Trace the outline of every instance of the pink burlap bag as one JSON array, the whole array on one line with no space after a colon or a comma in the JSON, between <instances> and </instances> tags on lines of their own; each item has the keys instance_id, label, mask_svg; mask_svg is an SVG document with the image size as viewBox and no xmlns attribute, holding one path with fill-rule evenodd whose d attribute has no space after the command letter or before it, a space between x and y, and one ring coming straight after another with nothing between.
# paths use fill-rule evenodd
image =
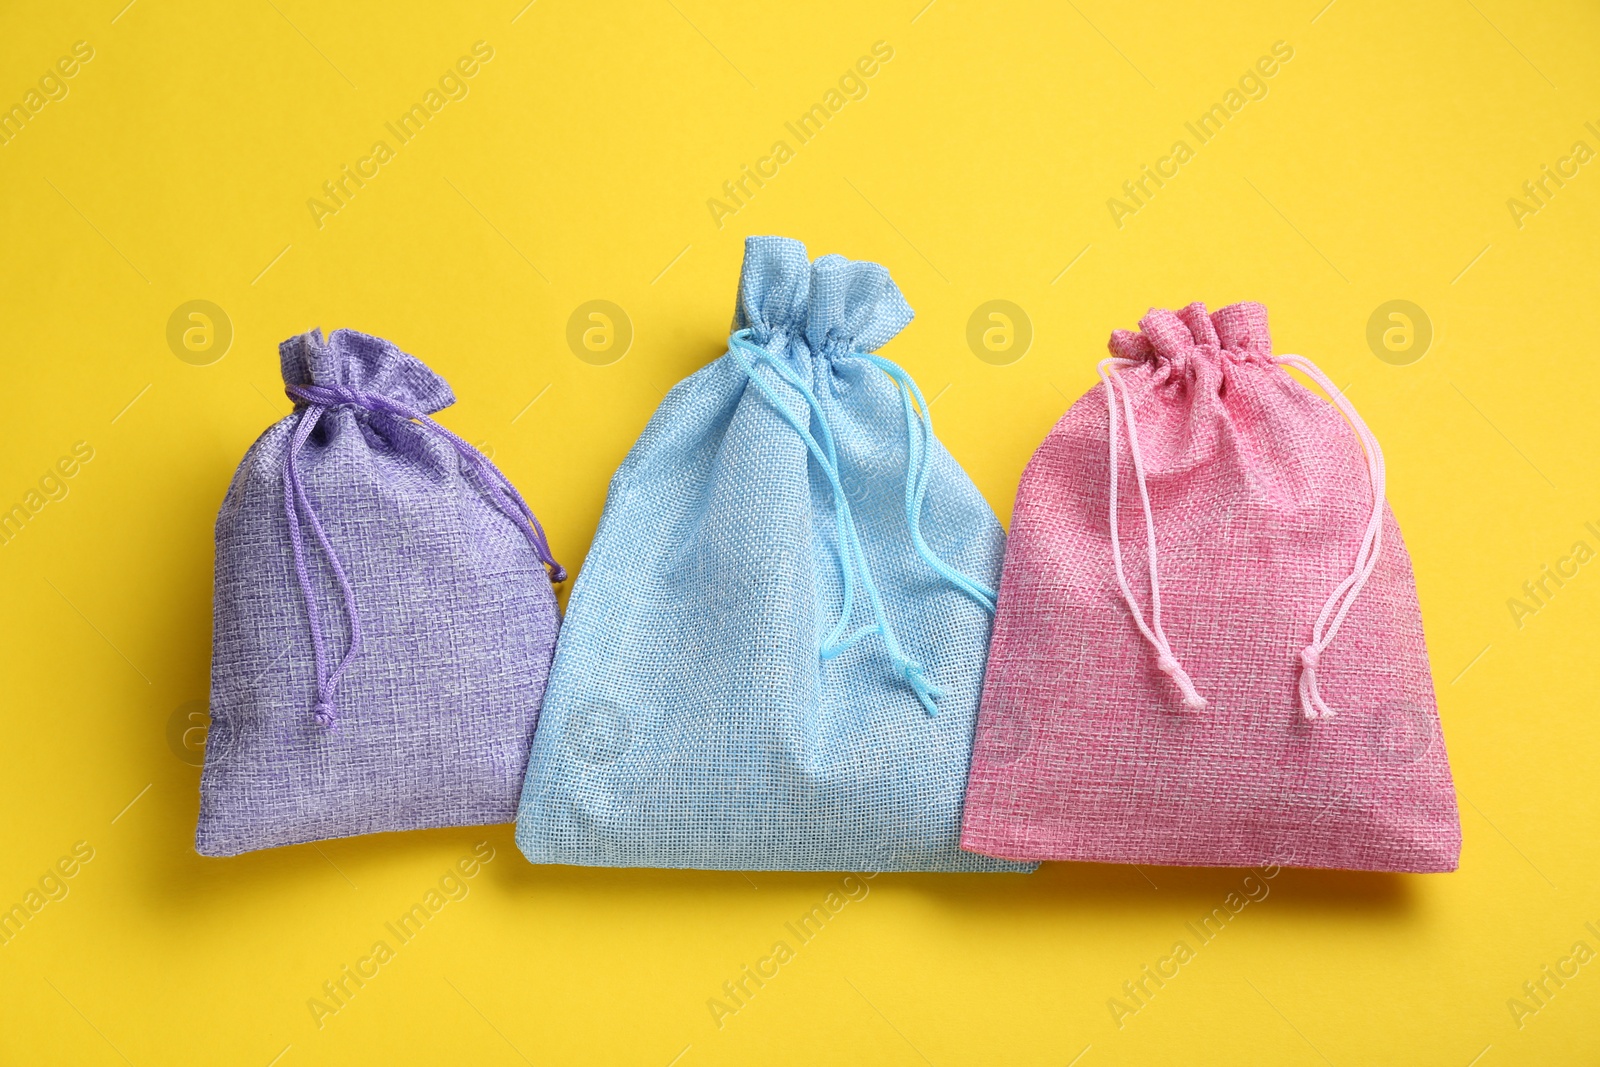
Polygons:
<instances>
[{"instance_id":1,"label":"pink burlap bag","mask_svg":"<svg viewBox=\"0 0 1600 1067\"><path fill-rule=\"evenodd\" d=\"M1263 306L1244 302L1207 315L1202 304L1146 314L1139 333L1116 331L1097 386L1072 407L1036 452L1023 477L1012 521L966 799L962 845L1003 858L1230 866L1258 865L1445 872L1457 867L1461 831L1443 743L1409 556L1384 498L1383 454L1351 405L1307 359L1273 355ZM1324 389L1332 405L1290 377L1291 365Z\"/></svg>"}]
</instances>

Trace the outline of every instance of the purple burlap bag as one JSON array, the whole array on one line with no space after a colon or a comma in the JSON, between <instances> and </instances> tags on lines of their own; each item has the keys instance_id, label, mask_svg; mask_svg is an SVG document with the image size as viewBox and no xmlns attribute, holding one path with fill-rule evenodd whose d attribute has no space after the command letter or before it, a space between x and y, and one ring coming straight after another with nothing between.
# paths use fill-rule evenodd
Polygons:
<instances>
[{"instance_id":1,"label":"purple burlap bag","mask_svg":"<svg viewBox=\"0 0 1600 1067\"><path fill-rule=\"evenodd\" d=\"M564 579L537 521L515 489L478 450L428 417L455 401L449 386L420 361L379 338L341 329L324 340L318 330L282 343L282 375L296 410L264 433L246 453L217 519L211 714L195 848L216 855L379 831L510 822L515 811L560 621L551 582Z\"/></svg>"}]
</instances>

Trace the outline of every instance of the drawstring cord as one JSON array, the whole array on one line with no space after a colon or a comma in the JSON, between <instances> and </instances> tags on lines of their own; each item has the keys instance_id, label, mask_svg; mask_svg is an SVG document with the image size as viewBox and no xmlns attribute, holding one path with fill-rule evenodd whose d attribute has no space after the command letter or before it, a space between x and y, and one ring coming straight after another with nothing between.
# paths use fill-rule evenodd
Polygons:
<instances>
[{"instance_id":1,"label":"drawstring cord","mask_svg":"<svg viewBox=\"0 0 1600 1067\"><path fill-rule=\"evenodd\" d=\"M303 413L287 450L284 472L284 505L296 572L306 606L312 637L316 683L316 696L312 708L315 721L324 728L334 728L336 721L336 711L331 697L361 645L361 630L353 589L333 549L325 530L306 496L299 473L297 455L326 408L317 405ZM304 556L303 538L299 511L303 508L341 591L350 625L350 646L336 669L329 675L320 619Z\"/></svg>"},{"instance_id":2,"label":"drawstring cord","mask_svg":"<svg viewBox=\"0 0 1600 1067\"><path fill-rule=\"evenodd\" d=\"M856 353L876 366L902 387L901 397L906 415L908 453L908 473L906 487L906 506L908 526L913 545L919 556L948 582L977 602L992 616L996 612L997 593L978 583L948 565L934 553L924 540L920 527L920 517L926 492L930 463L929 450L934 434L928 403L913 379L897 364L871 353Z\"/></svg>"},{"instance_id":3,"label":"drawstring cord","mask_svg":"<svg viewBox=\"0 0 1600 1067\"><path fill-rule=\"evenodd\" d=\"M1341 624L1375 568L1380 554L1386 487L1386 467L1382 451L1376 439L1348 399L1314 363L1299 355L1276 356L1277 363L1295 367L1312 379L1325 393L1354 429L1365 455L1373 498L1373 508L1351 572L1328 598L1313 627L1312 640L1300 653L1301 670L1298 688L1303 713L1306 719L1331 718L1336 714L1321 697L1316 672L1321 655L1332 642Z\"/></svg>"},{"instance_id":4,"label":"drawstring cord","mask_svg":"<svg viewBox=\"0 0 1600 1067\"><path fill-rule=\"evenodd\" d=\"M824 661L834 658L864 638L876 634L881 637L896 674L909 685L928 714L937 715L936 700L945 694L926 677L924 668L905 653L893 632L842 482L835 440L818 396L790 365L749 340L750 330L741 329L729 337L729 351L779 415L795 430L828 480L834 500L844 604L838 622L823 640L819 655ZM950 568L929 549L920 531L920 512L925 495L933 431L925 400L910 377L897 364L868 353L852 353L871 362L904 389L908 450L906 503L908 527L916 554L941 576L993 615L996 593ZM778 376L802 395L815 418L817 434L776 393L758 371L761 363L769 364ZM853 614L858 581L875 620L844 636ZM920 420L911 404L912 393L921 409Z\"/></svg>"},{"instance_id":5,"label":"drawstring cord","mask_svg":"<svg viewBox=\"0 0 1600 1067\"><path fill-rule=\"evenodd\" d=\"M1137 365L1137 360L1107 358L1096 368L1105 386L1108 406L1109 488L1109 520L1111 544L1116 577L1124 599L1140 632L1156 651L1158 668L1170 677L1181 693L1185 705L1192 709L1205 708L1207 702L1200 696L1191 679L1174 655L1161 623L1161 605L1153 518L1131 402L1115 369ZM1148 572L1151 595L1151 621L1147 624L1135 598L1124 571L1119 532L1118 451L1118 396L1126 412L1127 436L1145 520Z\"/></svg>"},{"instance_id":6,"label":"drawstring cord","mask_svg":"<svg viewBox=\"0 0 1600 1067\"><path fill-rule=\"evenodd\" d=\"M286 453L284 472L284 506L297 578L304 598L312 637L316 682L313 716L321 727L334 729L338 714L332 697L360 648L362 636L354 590L322 524L305 493L297 458L306 440L330 407L343 404L413 422L449 443L474 471L497 508L515 523L533 547L540 560L551 568L551 581L562 582L568 575L553 558L544 531L522 497L498 469L473 446L423 413L381 396L355 391L342 386L289 385L284 392L298 404L306 404ZM306 558L302 525L302 512L322 550L340 590L350 627L350 644L336 667L329 672L329 656Z\"/></svg>"},{"instance_id":7,"label":"drawstring cord","mask_svg":"<svg viewBox=\"0 0 1600 1067\"><path fill-rule=\"evenodd\" d=\"M1139 629L1158 654L1158 667L1172 678L1183 696L1185 705L1197 709L1207 705L1174 655L1160 621L1160 597L1152 516L1131 401L1115 370L1140 364L1138 360L1111 358L1102 361L1097 368L1106 388L1109 422L1109 515L1113 557L1118 584ZM1300 652L1298 691L1303 716L1309 720L1332 718L1335 714L1321 696L1316 673L1320 660L1376 566L1380 553L1387 470L1380 445L1349 400L1310 359L1296 355L1275 356L1276 363L1297 368L1313 380L1352 426L1364 450L1374 504L1351 572L1330 595L1314 623L1311 642ZM1118 530L1118 421L1117 400L1119 396L1126 415L1127 435L1145 519L1152 608L1151 621L1148 625L1135 601L1124 572Z\"/></svg>"}]
</instances>

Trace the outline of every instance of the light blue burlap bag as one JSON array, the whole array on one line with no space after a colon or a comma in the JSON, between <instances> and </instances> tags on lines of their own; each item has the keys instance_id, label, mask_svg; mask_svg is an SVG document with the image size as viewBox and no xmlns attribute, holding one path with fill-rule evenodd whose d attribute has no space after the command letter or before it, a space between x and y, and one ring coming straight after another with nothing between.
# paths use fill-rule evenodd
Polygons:
<instances>
[{"instance_id":1,"label":"light blue burlap bag","mask_svg":"<svg viewBox=\"0 0 1600 1067\"><path fill-rule=\"evenodd\" d=\"M1004 541L1002 529L973 483L933 436L925 401L904 370L872 354L908 324L913 314L883 267L828 255L812 264L798 241L765 237L748 240L730 351L673 388L612 480L602 520L569 602L519 809L516 841L530 860L542 863L728 869L987 871L1032 869L959 850L962 801Z\"/></svg>"}]
</instances>

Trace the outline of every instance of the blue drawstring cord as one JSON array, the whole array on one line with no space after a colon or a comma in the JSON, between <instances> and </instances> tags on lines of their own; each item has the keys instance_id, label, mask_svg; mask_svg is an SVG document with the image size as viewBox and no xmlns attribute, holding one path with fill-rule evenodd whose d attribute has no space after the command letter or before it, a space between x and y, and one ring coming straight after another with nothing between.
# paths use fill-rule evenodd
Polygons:
<instances>
[{"instance_id":1,"label":"blue drawstring cord","mask_svg":"<svg viewBox=\"0 0 1600 1067\"><path fill-rule=\"evenodd\" d=\"M792 367L749 340L749 329L741 329L729 337L729 351L780 416L796 431L829 481L834 499L844 600L838 622L823 641L818 655L826 662L874 633L880 636L897 675L909 685L929 715L937 715L936 700L945 694L927 678L923 667L904 653L891 627L842 483L835 440L817 395ZM895 363L869 353L853 353L871 362L895 382L905 405L908 453L906 500L907 522L915 551L934 571L993 615L996 593L952 569L934 554L920 533L920 514L925 495L933 432L928 407L915 382ZM777 375L800 393L815 416L817 435L777 394L757 370L761 362L771 366ZM857 576L876 622L843 636L853 614ZM912 404L913 395L920 408L920 420Z\"/></svg>"},{"instance_id":2,"label":"blue drawstring cord","mask_svg":"<svg viewBox=\"0 0 1600 1067\"><path fill-rule=\"evenodd\" d=\"M915 548L921 558L950 583L976 601L992 616L996 612L997 593L951 568L930 549L923 538L920 528L920 516L925 496L930 462L928 443L935 439L929 406L914 380L897 364L870 353L857 354L875 365L904 388L901 394L906 414L908 445L908 471L906 496L908 527ZM913 396L916 402L915 411L912 402Z\"/></svg>"}]
</instances>

